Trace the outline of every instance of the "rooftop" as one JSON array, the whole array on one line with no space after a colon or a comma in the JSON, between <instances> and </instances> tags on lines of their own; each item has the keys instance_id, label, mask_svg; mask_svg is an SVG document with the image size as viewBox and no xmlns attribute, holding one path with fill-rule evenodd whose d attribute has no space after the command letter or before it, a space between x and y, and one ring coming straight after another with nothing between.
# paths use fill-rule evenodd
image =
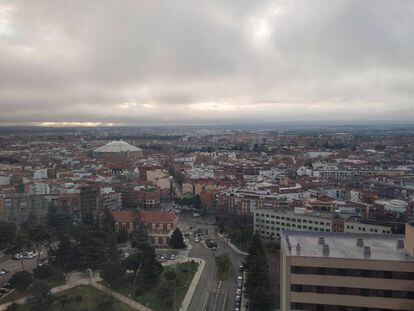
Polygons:
<instances>
[{"instance_id":1,"label":"rooftop","mask_svg":"<svg viewBox=\"0 0 414 311\"><path fill-rule=\"evenodd\" d=\"M126 142L122 141L113 141L103 146L94 149L94 152L102 153L113 152L133 152L142 151L142 149L135 146L131 145Z\"/></svg>"},{"instance_id":2,"label":"rooftop","mask_svg":"<svg viewBox=\"0 0 414 311\"><path fill-rule=\"evenodd\" d=\"M407 261L414 261L414 258L408 256L404 248L397 248L398 241L404 241L404 235L387 235L365 234L356 234L344 233L326 232L284 231L281 238L284 248L287 249L287 240L290 242L291 250L286 252L288 256L317 257L342 258L351 259L364 259L364 247L370 247L370 255L369 259L374 260ZM329 246L329 255L323 256L323 245L319 242L322 237L324 244ZM357 246L357 240L363 238L363 246ZM300 252L297 248L298 243L300 246Z\"/></svg>"}]
</instances>

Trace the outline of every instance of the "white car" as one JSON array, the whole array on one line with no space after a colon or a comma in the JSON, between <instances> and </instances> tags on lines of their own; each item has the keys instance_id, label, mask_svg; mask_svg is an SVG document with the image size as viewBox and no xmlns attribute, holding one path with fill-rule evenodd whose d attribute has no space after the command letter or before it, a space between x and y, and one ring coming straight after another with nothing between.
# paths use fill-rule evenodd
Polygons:
<instances>
[{"instance_id":1,"label":"white car","mask_svg":"<svg viewBox=\"0 0 414 311\"><path fill-rule=\"evenodd\" d=\"M0 269L0 276L2 276L8 273L10 271L8 271L4 269Z\"/></svg>"},{"instance_id":2,"label":"white car","mask_svg":"<svg viewBox=\"0 0 414 311\"><path fill-rule=\"evenodd\" d=\"M200 240L197 236L194 240L197 244Z\"/></svg>"},{"instance_id":3,"label":"white car","mask_svg":"<svg viewBox=\"0 0 414 311\"><path fill-rule=\"evenodd\" d=\"M32 259L38 256L38 253L37 252L29 251L30 252L26 252L22 254L23 259Z\"/></svg>"}]
</instances>

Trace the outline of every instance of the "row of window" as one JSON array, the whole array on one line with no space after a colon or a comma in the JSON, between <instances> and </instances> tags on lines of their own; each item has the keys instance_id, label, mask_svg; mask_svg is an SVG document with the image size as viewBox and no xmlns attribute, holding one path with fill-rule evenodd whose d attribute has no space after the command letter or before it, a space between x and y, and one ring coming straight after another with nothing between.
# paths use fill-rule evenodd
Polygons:
<instances>
[{"instance_id":1,"label":"row of window","mask_svg":"<svg viewBox=\"0 0 414 311\"><path fill-rule=\"evenodd\" d=\"M256 213L256 216L259 217L261 216L262 217L279 219L288 221L297 222L302 223L300 222L319 225L331 226L329 222L318 221L314 220L300 219L282 216L275 215L263 214Z\"/></svg>"},{"instance_id":2,"label":"row of window","mask_svg":"<svg viewBox=\"0 0 414 311\"><path fill-rule=\"evenodd\" d=\"M324 294L347 295L357 296L378 297L390 298L407 299L414 299L414 292L412 291L383 290L377 289L354 288L344 287L326 286L304 285L295 285L291 285L291 291L298 292L302 292Z\"/></svg>"},{"instance_id":3,"label":"row of window","mask_svg":"<svg viewBox=\"0 0 414 311\"><path fill-rule=\"evenodd\" d=\"M291 310L296 310L317 311L390 311L390 309L381 309L375 308L359 307L341 306L331 305L311 304L305 303L291 303Z\"/></svg>"},{"instance_id":4,"label":"row of window","mask_svg":"<svg viewBox=\"0 0 414 311\"><path fill-rule=\"evenodd\" d=\"M265 228L269 230L278 230L276 231L284 230L288 230L288 228L303 229L311 231L314 230L312 231L330 232L330 229L327 229L309 226L303 225L299 225L291 224L293 225L281 223L281 226L270 226L268 225L264 226L257 224L256 223L256 228L260 229L261 227ZM278 222L275 224L280 225Z\"/></svg>"},{"instance_id":5,"label":"row of window","mask_svg":"<svg viewBox=\"0 0 414 311\"><path fill-rule=\"evenodd\" d=\"M296 274L326 275L340 276L357 277L377 278L392 279L410 280L414 280L414 272L388 271L376 270L356 269L334 268L317 267L313 267L291 266L291 273Z\"/></svg>"}]
</instances>

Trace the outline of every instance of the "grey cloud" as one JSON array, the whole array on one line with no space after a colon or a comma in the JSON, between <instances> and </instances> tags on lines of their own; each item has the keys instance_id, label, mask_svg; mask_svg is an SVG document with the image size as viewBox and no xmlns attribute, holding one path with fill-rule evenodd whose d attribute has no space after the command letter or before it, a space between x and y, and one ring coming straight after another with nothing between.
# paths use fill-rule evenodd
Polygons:
<instances>
[{"instance_id":1,"label":"grey cloud","mask_svg":"<svg viewBox=\"0 0 414 311\"><path fill-rule=\"evenodd\" d=\"M414 2L402 1L249 1L102 1L0 0L0 123L67 122L111 122L119 124L197 123L302 121L311 119L326 120L410 120L413 116L414 70L413 51Z\"/></svg>"}]
</instances>

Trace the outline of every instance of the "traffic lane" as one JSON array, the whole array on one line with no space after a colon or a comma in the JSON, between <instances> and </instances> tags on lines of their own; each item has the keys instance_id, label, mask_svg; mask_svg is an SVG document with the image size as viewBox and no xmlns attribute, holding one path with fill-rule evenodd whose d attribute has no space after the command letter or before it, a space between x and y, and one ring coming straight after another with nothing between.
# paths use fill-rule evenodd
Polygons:
<instances>
[{"instance_id":1,"label":"traffic lane","mask_svg":"<svg viewBox=\"0 0 414 311\"><path fill-rule=\"evenodd\" d=\"M189 307L189 311L200 311L202 308L209 292L215 289L217 285L217 281L215 277L215 271L216 269L214 259L212 252L199 243L193 243L193 247L190 251L189 256L204 259L206 263L203 273L197 286Z\"/></svg>"},{"instance_id":2,"label":"traffic lane","mask_svg":"<svg viewBox=\"0 0 414 311\"><path fill-rule=\"evenodd\" d=\"M8 259L6 260L0 264L0 268L8 271L10 272L3 276L0 276L0 286L7 282L12 277L14 273L21 271L22 271L21 263L20 260ZM37 267L37 257L36 257L32 259L24 259L23 262L24 267L26 271L30 271L30 272L35 268ZM43 257L42 255L41 258Z\"/></svg>"}]
</instances>

